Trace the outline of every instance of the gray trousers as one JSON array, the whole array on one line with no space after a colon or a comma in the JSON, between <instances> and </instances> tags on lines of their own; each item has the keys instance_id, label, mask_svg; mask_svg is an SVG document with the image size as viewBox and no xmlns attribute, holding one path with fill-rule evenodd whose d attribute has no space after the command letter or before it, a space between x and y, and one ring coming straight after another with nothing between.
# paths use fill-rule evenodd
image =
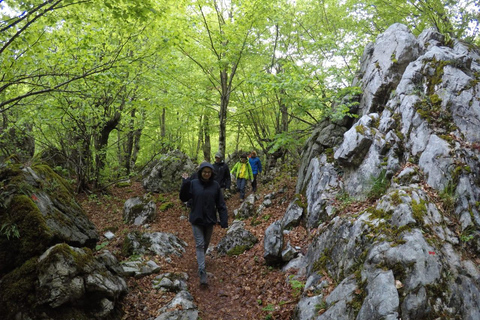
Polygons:
<instances>
[{"instance_id":1,"label":"gray trousers","mask_svg":"<svg viewBox=\"0 0 480 320\"><path fill-rule=\"evenodd\" d=\"M201 226L192 224L192 228L195 242L196 246L196 254L198 266L198 270L205 270L205 254L208 248L211 238L213 231L214 225L206 226Z\"/></svg>"}]
</instances>

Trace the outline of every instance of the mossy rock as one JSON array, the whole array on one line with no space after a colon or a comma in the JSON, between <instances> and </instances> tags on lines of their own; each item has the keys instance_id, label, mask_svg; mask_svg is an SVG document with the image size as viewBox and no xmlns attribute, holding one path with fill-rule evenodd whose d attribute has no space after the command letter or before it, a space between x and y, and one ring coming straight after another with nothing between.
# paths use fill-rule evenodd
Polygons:
<instances>
[{"instance_id":1,"label":"mossy rock","mask_svg":"<svg viewBox=\"0 0 480 320\"><path fill-rule=\"evenodd\" d=\"M17 227L19 234L19 238L13 237L9 239L0 234L0 259L6 263L0 264L0 274L8 272L19 266L32 257L41 255L50 245L53 239L53 234L47 226L45 220L40 211L31 198L24 195L16 195L12 199L8 208L0 210L0 221L2 224L6 221Z\"/></svg>"},{"instance_id":2,"label":"mossy rock","mask_svg":"<svg viewBox=\"0 0 480 320\"><path fill-rule=\"evenodd\" d=\"M37 272L36 268L37 262L37 258L32 258L24 263L24 264L12 272L1 278L0 285L0 292L2 293L0 296L0 313L3 319L14 319L17 313L23 310L31 310L31 306L35 305L35 282L37 278Z\"/></svg>"},{"instance_id":3,"label":"mossy rock","mask_svg":"<svg viewBox=\"0 0 480 320\"><path fill-rule=\"evenodd\" d=\"M228 256L234 256L239 255L243 253L247 250L250 249L247 245L238 245L240 246L236 246L229 250L227 253Z\"/></svg>"},{"instance_id":4,"label":"mossy rock","mask_svg":"<svg viewBox=\"0 0 480 320\"><path fill-rule=\"evenodd\" d=\"M98 240L98 235L93 224L75 199L69 184L45 164L37 164L30 167L24 167L18 164L7 164L0 168L0 201L2 205L0 209L0 226L8 226L0 232L0 260L9 262L0 264L0 274L5 274L18 267L31 258L40 255L49 247L56 243L63 242L73 245L86 246L93 248ZM12 236L11 231L15 231Z\"/></svg>"}]
</instances>

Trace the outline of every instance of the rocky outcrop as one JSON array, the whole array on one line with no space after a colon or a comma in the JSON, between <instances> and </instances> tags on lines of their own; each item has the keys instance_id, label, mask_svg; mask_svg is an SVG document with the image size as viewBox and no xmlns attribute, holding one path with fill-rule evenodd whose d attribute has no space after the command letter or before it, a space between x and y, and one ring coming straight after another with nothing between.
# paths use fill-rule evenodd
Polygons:
<instances>
[{"instance_id":1,"label":"rocky outcrop","mask_svg":"<svg viewBox=\"0 0 480 320\"><path fill-rule=\"evenodd\" d=\"M164 193L178 191L181 184L181 175L184 171L190 175L195 172L196 168L195 164L191 160L188 156L178 150L175 150L163 155L158 159L154 161L151 165L144 169L142 173L143 178L142 181L143 186L147 192Z\"/></svg>"},{"instance_id":2,"label":"rocky outcrop","mask_svg":"<svg viewBox=\"0 0 480 320\"><path fill-rule=\"evenodd\" d=\"M466 319L480 319L480 271L477 263L480 252L480 162L480 56L477 49L455 40L446 43L443 36L432 30L426 30L416 38L404 25L394 24L365 49L359 74L354 83L362 89L357 121L345 129L342 139L329 152L318 138L312 138L304 154L297 190L306 195L307 209L302 221L315 236L299 268L307 280L305 294L299 303L293 319L427 319L431 318ZM340 211L342 201L364 203L362 212ZM276 225L276 235L280 235L281 224ZM318 130L329 125L321 123Z\"/></svg>"},{"instance_id":3,"label":"rocky outcrop","mask_svg":"<svg viewBox=\"0 0 480 320\"><path fill-rule=\"evenodd\" d=\"M0 225L2 229L0 233L0 314L6 319L32 320L39 319L105 319L119 316L118 302L127 291L127 285L123 278L122 269L114 256L108 252L95 255L93 249L98 239L98 235L93 225L75 199L67 184L47 166L38 164L31 167L11 163L3 165L0 169L1 189Z\"/></svg>"}]
</instances>

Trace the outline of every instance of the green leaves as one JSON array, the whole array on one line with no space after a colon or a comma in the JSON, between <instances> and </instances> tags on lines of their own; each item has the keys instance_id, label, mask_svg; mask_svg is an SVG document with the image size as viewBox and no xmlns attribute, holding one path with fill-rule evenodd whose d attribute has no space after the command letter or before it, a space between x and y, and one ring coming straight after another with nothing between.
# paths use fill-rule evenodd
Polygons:
<instances>
[{"instance_id":1,"label":"green leaves","mask_svg":"<svg viewBox=\"0 0 480 320\"><path fill-rule=\"evenodd\" d=\"M478 41L478 2L470 0L459 3L449 0L421 1L337 1L333 0L315 1L246 0L240 1L192 0L89 0L85 2L70 0L32 0L9 2L17 14L11 17L2 14L0 26L0 111L9 122L32 126L38 150L53 146L62 150L69 156L77 156L78 163L90 162L85 170L87 181L96 167L95 156L104 157L111 167L122 166L119 154L127 149L127 142L137 141L134 162L145 163L160 152L175 148L183 149L195 158L200 133L208 132L221 146L224 137L227 153L237 149L261 148L265 152L297 150L317 122L326 117L334 119L350 116L357 100L345 98L359 95L358 88L350 87L365 45L394 22L406 23L417 34L426 27L435 26L441 31L473 42ZM112 121L117 123L104 150L94 150L102 131ZM201 129L200 119L209 127Z\"/></svg>"}]
</instances>

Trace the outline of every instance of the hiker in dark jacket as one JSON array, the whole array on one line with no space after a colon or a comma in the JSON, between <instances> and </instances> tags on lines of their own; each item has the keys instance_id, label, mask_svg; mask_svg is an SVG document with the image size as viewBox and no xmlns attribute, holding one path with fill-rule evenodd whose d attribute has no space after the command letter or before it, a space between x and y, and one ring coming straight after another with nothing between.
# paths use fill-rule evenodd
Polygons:
<instances>
[{"instance_id":1,"label":"hiker in dark jacket","mask_svg":"<svg viewBox=\"0 0 480 320\"><path fill-rule=\"evenodd\" d=\"M191 180L186 172L182 176L183 179L180 191L180 197L181 201L186 202L192 199L189 220L191 224L196 245L196 254L201 285L207 285L207 274L205 268L205 254L209 245L213 231L214 226L217 222L217 209L219 214L221 228L228 228L228 216L227 209L220 186L214 178L214 168L210 163L205 162L200 165L198 172L198 178Z\"/></svg>"},{"instance_id":2,"label":"hiker in dark jacket","mask_svg":"<svg viewBox=\"0 0 480 320\"><path fill-rule=\"evenodd\" d=\"M229 189L231 185L231 178L230 171L228 166L223 160L223 156L219 151L215 156L215 162L213 165L215 173L215 179L219 184L222 189Z\"/></svg>"}]
</instances>

